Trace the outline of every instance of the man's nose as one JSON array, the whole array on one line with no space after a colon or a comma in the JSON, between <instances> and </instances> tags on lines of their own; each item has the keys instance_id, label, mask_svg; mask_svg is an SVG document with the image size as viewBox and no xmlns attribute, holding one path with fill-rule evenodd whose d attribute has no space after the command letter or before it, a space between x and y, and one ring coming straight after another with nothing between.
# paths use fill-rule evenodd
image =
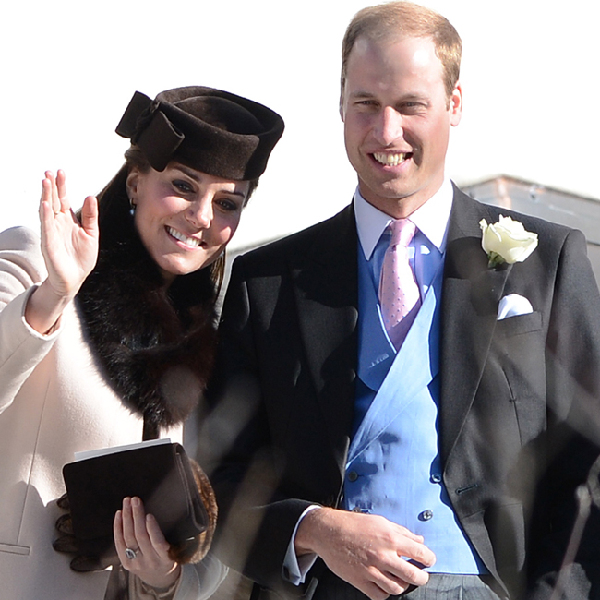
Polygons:
<instances>
[{"instance_id":1,"label":"man's nose","mask_svg":"<svg viewBox=\"0 0 600 600\"><path fill-rule=\"evenodd\" d=\"M386 106L380 113L376 127L375 135L381 144L386 146L391 144L397 139L402 137L403 132L402 123L402 115L391 106Z\"/></svg>"}]
</instances>

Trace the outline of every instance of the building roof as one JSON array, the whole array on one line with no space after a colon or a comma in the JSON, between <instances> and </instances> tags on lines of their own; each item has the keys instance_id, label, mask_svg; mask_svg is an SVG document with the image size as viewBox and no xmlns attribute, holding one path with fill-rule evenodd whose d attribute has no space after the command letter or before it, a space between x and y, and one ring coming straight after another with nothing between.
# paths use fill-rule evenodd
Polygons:
<instances>
[{"instance_id":1,"label":"building roof","mask_svg":"<svg viewBox=\"0 0 600 600\"><path fill-rule=\"evenodd\" d=\"M464 192L483 202L510 209L582 230L590 245L600 246L600 199L585 197L566 191L507 175L499 175L474 183L460 186Z\"/></svg>"}]
</instances>

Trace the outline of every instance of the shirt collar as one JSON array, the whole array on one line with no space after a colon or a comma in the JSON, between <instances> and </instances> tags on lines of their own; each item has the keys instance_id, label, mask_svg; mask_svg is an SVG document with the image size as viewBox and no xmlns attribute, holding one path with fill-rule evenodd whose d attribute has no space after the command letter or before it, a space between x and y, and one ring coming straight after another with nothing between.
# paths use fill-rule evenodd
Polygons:
<instances>
[{"instance_id":1,"label":"shirt collar","mask_svg":"<svg viewBox=\"0 0 600 600\"><path fill-rule=\"evenodd\" d=\"M446 178L437 193L424 203L421 207L411 214L410 219L416 226L420 232L424 234L433 245L437 247L441 254L445 253L446 237L453 195L452 187L450 180ZM385 213L376 208L365 200L360 193L357 186L354 196L354 206L358 237L367 260L370 258L382 234L392 219Z\"/></svg>"}]
</instances>

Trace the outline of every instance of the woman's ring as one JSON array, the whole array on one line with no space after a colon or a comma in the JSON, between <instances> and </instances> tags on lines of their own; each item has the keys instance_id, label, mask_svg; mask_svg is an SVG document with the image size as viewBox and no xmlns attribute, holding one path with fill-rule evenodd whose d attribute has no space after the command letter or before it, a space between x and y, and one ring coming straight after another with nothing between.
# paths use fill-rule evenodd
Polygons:
<instances>
[{"instance_id":1,"label":"woman's ring","mask_svg":"<svg viewBox=\"0 0 600 600\"><path fill-rule=\"evenodd\" d=\"M127 547L125 550L125 556L130 560L134 560L137 556L139 549L134 549Z\"/></svg>"}]
</instances>

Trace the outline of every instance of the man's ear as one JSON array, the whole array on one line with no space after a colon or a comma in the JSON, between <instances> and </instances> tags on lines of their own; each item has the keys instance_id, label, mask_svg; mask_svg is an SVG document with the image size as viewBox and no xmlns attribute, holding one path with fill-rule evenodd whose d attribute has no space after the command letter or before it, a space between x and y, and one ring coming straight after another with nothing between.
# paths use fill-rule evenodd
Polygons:
<instances>
[{"instance_id":1,"label":"man's ear","mask_svg":"<svg viewBox=\"0 0 600 600\"><path fill-rule=\"evenodd\" d=\"M450 97L450 108L451 118L450 123L452 126L456 126L460 123L462 115L462 87L458 81Z\"/></svg>"},{"instance_id":2,"label":"man's ear","mask_svg":"<svg viewBox=\"0 0 600 600\"><path fill-rule=\"evenodd\" d=\"M343 122L344 122L345 116L345 85L346 87L345 80L342 84L340 92L339 107L339 111L342 121Z\"/></svg>"},{"instance_id":3,"label":"man's ear","mask_svg":"<svg viewBox=\"0 0 600 600\"><path fill-rule=\"evenodd\" d=\"M131 199L137 198L138 185L139 177L139 171L137 167L133 167L128 174L126 180L126 189L128 198Z\"/></svg>"}]
</instances>

